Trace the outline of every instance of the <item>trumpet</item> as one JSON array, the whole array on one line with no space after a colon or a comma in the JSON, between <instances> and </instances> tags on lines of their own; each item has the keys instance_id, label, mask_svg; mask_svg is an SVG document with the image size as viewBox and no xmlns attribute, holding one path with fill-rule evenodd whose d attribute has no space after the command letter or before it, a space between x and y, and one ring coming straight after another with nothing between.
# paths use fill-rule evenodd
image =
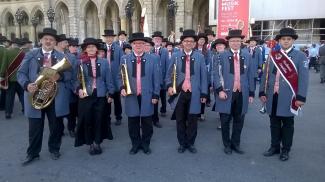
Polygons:
<instances>
[{"instance_id":1,"label":"trumpet","mask_svg":"<svg viewBox=\"0 0 325 182\"><path fill-rule=\"evenodd\" d=\"M82 90L85 94L86 97L89 96L86 89L85 78L84 76L82 64L80 64L79 69L79 79L81 83Z\"/></svg>"},{"instance_id":2,"label":"trumpet","mask_svg":"<svg viewBox=\"0 0 325 182\"><path fill-rule=\"evenodd\" d=\"M266 73L265 73L266 75L265 80L264 91L265 95L268 87L269 67L270 56L269 56L266 61L265 66ZM266 112L266 103L263 103L263 104L260 110L258 111L262 114L265 114Z\"/></svg>"},{"instance_id":3,"label":"trumpet","mask_svg":"<svg viewBox=\"0 0 325 182\"><path fill-rule=\"evenodd\" d=\"M127 67L126 60L125 58L124 60L124 64L121 64L121 71L120 69L121 73L123 86L124 86L126 91L126 95L131 95L132 93L129 80Z\"/></svg>"},{"instance_id":4,"label":"trumpet","mask_svg":"<svg viewBox=\"0 0 325 182\"><path fill-rule=\"evenodd\" d=\"M177 63L177 56L176 59L174 66L173 64L172 80L172 85L173 93L176 94L177 92L177 85L176 81L177 77L177 65L176 67Z\"/></svg>"}]
</instances>

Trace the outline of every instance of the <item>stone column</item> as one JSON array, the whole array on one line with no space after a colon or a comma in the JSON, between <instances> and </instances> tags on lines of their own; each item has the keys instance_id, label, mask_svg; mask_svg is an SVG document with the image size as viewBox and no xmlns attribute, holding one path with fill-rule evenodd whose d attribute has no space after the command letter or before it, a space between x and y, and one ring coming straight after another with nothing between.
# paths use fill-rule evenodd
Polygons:
<instances>
[{"instance_id":1,"label":"stone column","mask_svg":"<svg viewBox=\"0 0 325 182\"><path fill-rule=\"evenodd\" d=\"M119 32L119 28L120 28L118 25L118 19L117 18L113 18L111 19L112 23L113 27L112 25L114 32L115 33L117 34Z\"/></svg>"},{"instance_id":2,"label":"stone column","mask_svg":"<svg viewBox=\"0 0 325 182\"><path fill-rule=\"evenodd\" d=\"M79 25L80 29L79 30L79 34L80 42L81 42L85 39L86 33L86 29L84 17L80 17L79 21Z\"/></svg>"},{"instance_id":3,"label":"stone column","mask_svg":"<svg viewBox=\"0 0 325 182\"><path fill-rule=\"evenodd\" d=\"M105 17L103 15L99 15L98 17L99 21L99 25L100 35L103 35L105 28Z\"/></svg>"},{"instance_id":4,"label":"stone column","mask_svg":"<svg viewBox=\"0 0 325 182\"><path fill-rule=\"evenodd\" d=\"M120 17L121 23L121 30L126 31L127 31L127 20L126 16L122 16Z\"/></svg>"},{"instance_id":5,"label":"stone column","mask_svg":"<svg viewBox=\"0 0 325 182\"><path fill-rule=\"evenodd\" d=\"M5 26L2 24L1 27L1 33L3 36L7 36L8 39L8 37Z\"/></svg>"},{"instance_id":6,"label":"stone column","mask_svg":"<svg viewBox=\"0 0 325 182\"><path fill-rule=\"evenodd\" d=\"M185 0L177 0L177 3L179 7L178 8L176 13L175 22L175 34L176 34L175 36L176 40L179 39L182 34L183 33L179 31L182 26L183 30L185 29L184 24L184 19L185 13L184 15L185 3L184 5Z\"/></svg>"},{"instance_id":7,"label":"stone column","mask_svg":"<svg viewBox=\"0 0 325 182\"><path fill-rule=\"evenodd\" d=\"M35 29L33 25L31 25L30 28L30 32L29 36L30 34L29 40L30 38L30 41L34 42L36 34L35 36Z\"/></svg>"},{"instance_id":8,"label":"stone column","mask_svg":"<svg viewBox=\"0 0 325 182\"><path fill-rule=\"evenodd\" d=\"M15 33L17 38L19 38L20 34L19 29L19 24L15 22Z\"/></svg>"}]
</instances>

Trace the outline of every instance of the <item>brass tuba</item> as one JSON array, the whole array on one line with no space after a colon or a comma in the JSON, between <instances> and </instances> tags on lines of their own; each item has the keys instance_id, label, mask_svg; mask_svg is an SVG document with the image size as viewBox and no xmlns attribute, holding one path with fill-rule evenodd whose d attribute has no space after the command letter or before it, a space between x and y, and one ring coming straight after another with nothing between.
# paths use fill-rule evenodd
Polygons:
<instances>
[{"instance_id":1,"label":"brass tuba","mask_svg":"<svg viewBox=\"0 0 325 182\"><path fill-rule=\"evenodd\" d=\"M126 95L131 95L132 93L129 80L127 68L126 59L124 59L124 64L121 64L121 73L123 85L124 86L126 91Z\"/></svg>"},{"instance_id":2,"label":"brass tuba","mask_svg":"<svg viewBox=\"0 0 325 182\"><path fill-rule=\"evenodd\" d=\"M177 63L177 58L176 56L176 61L174 65L173 65L172 80L172 85L173 93L176 94L177 92L177 81L176 83L177 79L177 65L176 67Z\"/></svg>"},{"instance_id":3,"label":"brass tuba","mask_svg":"<svg viewBox=\"0 0 325 182\"><path fill-rule=\"evenodd\" d=\"M57 82L49 80L56 74L64 71L72 67L71 63L68 61L66 57L60 61L56 64L50 68L43 68L40 74L34 83L37 85L38 89L31 97L31 102L32 106L36 109L42 109L48 107L51 103L55 97L57 92Z\"/></svg>"}]
</instances>

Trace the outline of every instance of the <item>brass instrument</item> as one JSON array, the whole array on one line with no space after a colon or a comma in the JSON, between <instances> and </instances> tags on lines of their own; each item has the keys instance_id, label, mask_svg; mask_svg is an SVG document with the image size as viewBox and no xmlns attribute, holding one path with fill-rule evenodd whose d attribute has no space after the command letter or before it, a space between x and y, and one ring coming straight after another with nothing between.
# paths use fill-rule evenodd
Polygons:
<instances>
[{"instance_id":1,"label":"brass instrument","mask_svg":"<svg viewBox=\"0 0 325 182\"><path fill-rule=\"evenodd\" d=\"M265 64L265 68L266 72L265 75L266 73L265 77L266 75L265 79L264 92L266 95L268 85L269 69L270 56L268 56L268 57ZM265 114L266 112L266 103L263 103L263 105L261 109L258 111L262 114Z\"/></svg>"},{"instance_id":2,"label":"brass instrument","mask_svg":"<svg viewBox=\"0 0 325 182\"><path fill-rule=\"evenodd\" d=\"M176 83L177 79L177 65L176 67L177 63L177 58L176 56L175 63L173 66L172 79L172 85L173 93L176 94L177 92L177 81Z\"/></svg>"},{"instance_id":3,"label":"brass instrument","mask_svg":"<svg viewBox=\"0 0 325 182\"><path fill-rule=\"evenodd\" d=\"M50 79L58 73L62 72L72 67L71 63L66 59L68 58L64 58L56 64L50 68L43 68L40 74L34 83L37 85L38 89L31 97L31 102L32 106L36 109L43 109L49 106L55 97L57 92L57 82L50 80Z\"/></svg>"},{"instance_id":4,"label":"brass instrument","mask_svg":"<svg viewBox=\"0 0 325 182\"><path fill-rule=\"evenodd\" d=\"M80 64L79 69L79 79L81 83L81 88L84 93L86 97L89 96L87 92L85 81L85 77L84 76L82 64Z\"/></svg>"},{"instance_id":5,"label":"brass instrument","mask_svg":"<svg viewBox=\"0 0 325 182\"><path fill-rule=\"evenodd\" d=\"M124 86L126 91L126 95L131 95L132 93L129 80L127 68L126 59L124 59L124 64L121 64L121 71L120 69L121 73L123 86Z\"/></svg>"}]
</instances>

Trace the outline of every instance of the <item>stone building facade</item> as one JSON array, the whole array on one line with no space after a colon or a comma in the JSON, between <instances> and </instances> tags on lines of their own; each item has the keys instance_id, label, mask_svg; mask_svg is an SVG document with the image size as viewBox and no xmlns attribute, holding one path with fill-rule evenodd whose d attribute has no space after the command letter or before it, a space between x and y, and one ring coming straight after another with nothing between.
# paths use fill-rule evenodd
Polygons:
<instances>
[{"instance_id":1,"label":"stone building facade","mask_svg":"<svg viewBox=\"0 0 325 182\"><path fill-rule=\"evenodd\" d=\"M175 0L177 3L177 9L176 14L172 19L168 15L168 11L167 6L168 0L133 0L134 6L134 12L130 22L126 15L125 8L129 0L0 0L0 33L10 38L19 37L19 27L15 18L15 14L18 9L22 9L24 16L21 26L22 37L28 37L32 40L36 40L35 31L34 27L31 22L31 17L39 17L39 23L36 28L36 34L41 31L44 27L49 27L50 23L47 17L47 11L51 6L55 12L55 18L52 26L60 33L64 33L69 36L74 37L78 37L82 40L86 37L93 37L100 38L105 29L113 29L116 33L121 30L129 31L129 24L133 32L140 31L140 22L142 9L146 7L146 17L150 34L154 31L161 30L166 37L171 29L176 32L176 38L179 38L182 29L195 29L195 30L208 28L209 0Z\"/></svg>"}]
</instances>

